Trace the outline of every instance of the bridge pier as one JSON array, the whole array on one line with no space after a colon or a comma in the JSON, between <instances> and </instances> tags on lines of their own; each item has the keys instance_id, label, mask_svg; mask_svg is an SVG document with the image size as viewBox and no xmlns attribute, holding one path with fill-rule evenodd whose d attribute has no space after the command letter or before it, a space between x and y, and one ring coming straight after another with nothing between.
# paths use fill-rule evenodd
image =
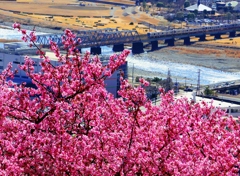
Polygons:
<instances>
[{"instance_id":1,"label":"bridge pier","mask_svg":"<svg viewBox=\"0 0 240 176\"><path fill-rule=\"evenodd\" d=\"M153 51L158 49L158 41L151 41L151 50Z\"/></svg>"},{"instance_id":2,"label":"bridge pier","mask_svg":"<svg viewBox=\"0 0 240 176\"><path fill-rule=\"evenodd\" d=\"M135 42L137 43L132 43L132 53L135 54L143 53L144 52L143 47L143 43L141 42Z\"/></svg>"},{"instance_id":3,"label":"bridge pier","mask_svg":"<svg viewBox=\"0 0 240 176\"><path fill-rule=\"evenodd\" d=\"M97 55L101 54L101 47L91 47L90 52L90 53L94 55Z\"/></svg>"},{"instance_id":4,"label":"bridge pier","mask_svg":"<svg viewBox=\"0 0 240 176\"><path fill-rule=\"evenodd\" d=\"M229 32L229 37L236 37L236 31L231 31L233 32Z\"/></svg>"},{"instance_id":5,"label":"bridge pier","mask_svg":"<svg viewBox=\"0 0 240 176\"><path fill-rule=\"evenodd\" d=\"M172 39L166 39L165 42L166 44L167 42L168 46L174 46L174 38Z\"/></svg>"},{"instance_id":6,"label":"bridge pier","mask_svg":"<svg viewBox=\"0 0 240 176\"><path fill-rule=\"evenodd\" d=\"M214 34L214 39L221 39L221 34Z\"/></svg>"},{"instance_id":7,"label":"bridge pier","mask_svg":"<svg viewBox=\"0 0 240 176\"><path fill-rule=\"evenodd\" d=\"M206 39L206 35L201 35L203 36L199 36L199 41L205 41Z\"/></svg>"},{"instance_id":8,"label":"bridge pier","mask_svg":"<svg viewBox=\"0 0 240 176\"><path fill-rule=\"evenodd\" d=\"M120 52L124 50L124 44L115 44L117 45L113 45L113 51L116 52Z\"/></svg>"},{"instance_id":9,"label":"bridge pier","mask_svg":"<svg viewBox=\"0 0 240 176\"><path fill-rule=\"evenodd\" d=\"M190 39L190 37L186 37L185 39L184 37L184 45L190 45L191 44Z\"/></svg>"}]
</instances>

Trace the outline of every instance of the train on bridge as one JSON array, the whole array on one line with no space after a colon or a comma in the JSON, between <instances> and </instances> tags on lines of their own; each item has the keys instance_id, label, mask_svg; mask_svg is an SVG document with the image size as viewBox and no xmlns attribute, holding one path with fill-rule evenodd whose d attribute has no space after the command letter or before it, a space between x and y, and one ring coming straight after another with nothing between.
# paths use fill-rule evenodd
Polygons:
<instances>
[{"instance_id":1,"label":"train on bridge","mask_svg":"<svg viewBox=\"0 0 240 176\"><path fill-rule=\"evenodd\" d=\"M207 26L195 28L175 29L171 30L156 32L152 32L145 34L139 35L136 30L127 30L119 31L116 29L101 29L81 31L77 31L77 37L81 38L81 42L78 49L89 47L91 47L91 53L96 54L101 54L101 50L100 46L104 46L111 45L113 46L113 51L118 52L124 50L124 43L132 43L132 53L137 54L144 52L144 47L143 43L147 43L151 44L151 50L155 50L158 49L158 40L165 40L164 42L168 44L168 46L174 46L175 38L184 40L184 44L187 45L191 44L190 37L194 36L199 38L199 41L206 41L206 35L210 35L215 37L215 39L220 39L222 34L229 33L229 37L236 37L236 31L240 31L240 23L235 23L233 24L227 24L221 25ZM37 43L44 47L49 46L49 40L55 41L58 46L62 46L62 35L58 34L47 34L43 35L37 36Z\"/></svg>"},{"instance_id":2,"label":"train on bridge","mask_svg":"<svg viewBox=\"0 0 240 176\"><path fill-rule=\"evenodd\" d=\"M240 28L240 23L235 23L237 24L230 24L218 25L202 27L195 28L181 29L175 29L166 31L154 32L147 33L148 38L152 39L155 38L159 38L169 36L175 35L190 34L198 33L202 32L204 33L217 31L221 32L220 31L236 29Z\"/></svg>"}]
</instances>

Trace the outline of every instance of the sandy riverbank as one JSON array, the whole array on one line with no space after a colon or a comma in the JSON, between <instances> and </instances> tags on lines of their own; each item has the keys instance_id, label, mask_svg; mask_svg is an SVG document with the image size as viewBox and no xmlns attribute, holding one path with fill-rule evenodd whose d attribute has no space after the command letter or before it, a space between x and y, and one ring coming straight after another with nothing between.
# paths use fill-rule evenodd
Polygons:
<instances>
[{"instance_id":1,"label":"sandy riverbank","mask_svg":"<svg viewBox=\"0 0 240 176\"><path fill-rule=\"evenodd\" d=\"M50 33L54 33L54 34L58 33L62 34L63 32L63 30L59 30L43 27L31 25L27 25L21 24L21 26L22 28L27 30L31 30L35 29L35 31L39 32ZM12 29L13 22L9 22L5 21L6 22L0 22L0 28L6 29L10 29L8 28Z\"/></svg>"},{"instance_id":2,"label":"sandy riverbank","mask_svg":"<svg viewBox=\"0 0 240 176\"><path fill-rule=\"evenodd\" d=\"M194 45L192 46L179 46L164 48L157 51L151 53L153 59L160 59L166 61L178 63L188 64L200 66L208 68L210 68L227 72L239 72L240 65L240 61L239 54L240 54L239 49L221 48L216 47L208 48L208 46L204 46Z\"/></svg>"},{"instance_id":3,"label":"sandy riverbank","mask_svg":"<svg viewBox=\"0 0 240 176\"><path fill-rule=\"evenodd\" d=\"M235 48L236 49L224 48L220 48L216 46L209 47L206 45L204 46L196 44L191 46L184 46L166 47L153 52L148 52L145 56L150 62L163 63L170 63L167 65L170 71L174 72L176 64L183 65L187 66L188 65L198 66L215 70L219 70L221 72L235 73L239 73L240 63L240 58L238 57L239 49ZM133 74L134 72L134 79L137 76L142 76L146 78L149 77L151 78L156 77L167 78L167 71L161 73L159 67L159 70L148 71L140 69L135 67L133 72L132 67L133 69L133 64L129 63L129 68L128 73L131 80ZM174 74L172 74L172 79L175 81L177 78L179 82L183 82L184 80L183 76ZM145 59L143 55L141 55L141 59ZM189 74L193 74L192 71L189 70ZM196 73L199 70L195 70ZM197 75L196 78L197 80Z\"/></svg>"}]
</instances>

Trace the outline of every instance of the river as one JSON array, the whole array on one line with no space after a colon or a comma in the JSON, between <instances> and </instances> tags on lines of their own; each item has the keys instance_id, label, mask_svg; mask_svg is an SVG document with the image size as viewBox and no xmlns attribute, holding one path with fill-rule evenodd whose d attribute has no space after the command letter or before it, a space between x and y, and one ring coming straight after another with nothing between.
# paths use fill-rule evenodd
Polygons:
<instances>
[{"instance_id":1,"label":"river","mask_svg":"<svg viewBox=\"0 0 240 176\"><path fill-rule=\"evenodd\" d=\"M139 75L146 77L159 77L166 78L169 69L173 80L178 79L178 81L183 83L185 81L189 84L197 84L198 77L200 69L200 81L201 85L205 85L210 84L221 82L236 80L240 78L240 72L223 72L223 71L211 68L208 68L192 64L181 63L181 61L179 58L179 62L172 62L171 59L167 60L166 59L162 60L163 57L169 57L165 52L165 56L160 50L155 52L147 52L140 54L136 55L130 54L127 59L129 67L129 76L134 72L134 76ZM21 35L18 31L9 29L0 29L0 39L21 39ZM111 47L107 46L102 46L102 55L109 55L113 54ZM89 48L85 48L83 51L89 50ZM176 55L170 57L178 57ZM156 59L156 54L159 58ZM182 58L185 56L183 55L180 57ZM41 32L36 34L42 34ZM134 70L131 69L134 68ZM1 48L1 43L0 46Z\"/></svg>"}]
</instances>

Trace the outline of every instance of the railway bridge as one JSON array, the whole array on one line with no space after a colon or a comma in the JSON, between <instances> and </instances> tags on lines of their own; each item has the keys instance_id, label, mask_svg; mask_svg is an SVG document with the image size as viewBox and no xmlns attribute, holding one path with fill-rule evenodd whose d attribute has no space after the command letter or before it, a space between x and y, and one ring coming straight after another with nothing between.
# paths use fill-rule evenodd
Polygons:
<instances>
[{"instance_id":1,"label":"railway bridge","mask_svg":"<svg viewBox=\"0 0 240 176\"><path fill-rule=\"evenodd\" d=\"M154 50L158 49L158 41L164 41L169 46L174 46L175 40L183 39L185 45L191 45L190 38L193 37L198 37L200 42L206 40L206 35L214 36L215 39L221 39L221 35L227 34L231 37L236 37L236 32L240 30L240 23L235 24L217 25L211 26L194 28L178 29L157 32L153 32L145 34L140 35L137 31L133 30L125 30L119 31L116 29L112 29L110 28L93 30L79 31L76 34L76 38L81 38L81 42L79 45L79 49L89 47L91 48L91 54L101 54L101 50L100 46L112 45L115 52L124 50L124 44L132 43L132 53L136 54L144 52L144 47L143 43L151 43L151 49ZM37 36L37 43L45 47L49 46L49 41L50 39L57 43L60 47L62 44L62 35L58 34L47 34L45 35L41 35Z\"/></svg>"}]
</instances>

